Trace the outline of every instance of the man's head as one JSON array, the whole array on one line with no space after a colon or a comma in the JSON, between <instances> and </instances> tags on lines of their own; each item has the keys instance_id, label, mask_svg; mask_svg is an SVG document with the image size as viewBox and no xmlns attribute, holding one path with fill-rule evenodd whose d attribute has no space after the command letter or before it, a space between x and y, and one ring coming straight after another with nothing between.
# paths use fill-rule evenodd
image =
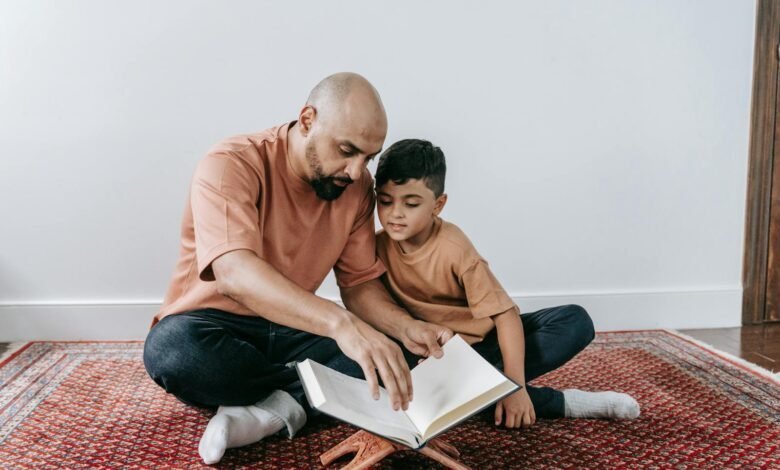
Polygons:
<instances>
[{"instance_id":1,"label":"man's head","mask_svg":"<svg viewBox=\"0 0 780 470\"><path fill-rule=\"evenodd\" d=\"M337 199L347 186L361 177L369 161L381 151L387 131L387 119L381 99L375 88L362 76L352 73L339 73L323 79L311 92L299 116L294 138L301 143L302 161L297 162L299 172L312 186L319 197L326 200Z\"/></svg>"},{"instance_id":2,"label":"man's head","mask_svg":"<svg viewBox=\"0 0 780 470\"><path fill-rule=\"evenodd\" d=\"M412 245L421 245L429 237L433 226L434 217L438 216L446 203L447 197L444 191L446 164L443 152L429 141L417 139L406 139L393 144L380 157L376 174L377 202L377 209L380 222L392 240L405 241Z\"/></svg>"}]
</instances>

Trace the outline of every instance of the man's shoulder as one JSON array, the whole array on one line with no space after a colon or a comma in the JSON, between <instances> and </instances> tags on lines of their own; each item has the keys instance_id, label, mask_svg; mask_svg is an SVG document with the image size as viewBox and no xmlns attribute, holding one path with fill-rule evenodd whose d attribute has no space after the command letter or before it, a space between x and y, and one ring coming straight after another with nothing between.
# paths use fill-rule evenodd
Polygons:
<instances>
[{"instance_id":1,"label":"man's shoulder","mask_svg":"<svg viewBox=\"0 0 780 470\"><path fill-rule=\"evenodd\" d=\"M386 251L389 241L389 237L384 229L379 229L375 235L377 247L378 251Z\"/></svg>"},{"instance_id":2,"label":"man's shoulder","mask_svg":"<svg viewBox=\"0 0 780 470\"><path fill-rule=\"evenodd\" d=\"M209 149L208 154L212 156L219 155L239 155L248 153L253 154L263 153L267 146L271 146L279 140L280 132L283 124L254 133L234 135L223 139L218 142Z\"/></svg>"}]
</instances>

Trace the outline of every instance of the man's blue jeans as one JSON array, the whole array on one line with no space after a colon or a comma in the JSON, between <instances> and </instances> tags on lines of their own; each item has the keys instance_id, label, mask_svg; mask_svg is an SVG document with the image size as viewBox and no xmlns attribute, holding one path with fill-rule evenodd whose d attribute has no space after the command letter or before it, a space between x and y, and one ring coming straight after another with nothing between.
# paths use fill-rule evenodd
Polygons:
<instances>
[{"instance_id":1,"label":"man's blue jeans","mask_svg":"<svg viewBox=\"0 0 780 470\"><path fill-rule=\"evenodd\" d=\"M150 330L144 346L144 363L149 374L156 383L185 403L200 407L243 406L256 403L278 389L288 392L307 412L311 412L293 364L308 358L351 376L363 378L362 371L358 364L343 354L334 340L275 324L261 317L242 316L211 309L168 315ZM574 304L521 315L525 334L526 381L531 380L561 366L587 346L594 337L593 323L585 310ZM527 386L537 417L562 417L564 412L563 394L557 390ZM474 348L491 363L501 368L501 357L495 330ZM410 368L417 364L417 358L405 351Z\"/></svg>"}]
</instances>

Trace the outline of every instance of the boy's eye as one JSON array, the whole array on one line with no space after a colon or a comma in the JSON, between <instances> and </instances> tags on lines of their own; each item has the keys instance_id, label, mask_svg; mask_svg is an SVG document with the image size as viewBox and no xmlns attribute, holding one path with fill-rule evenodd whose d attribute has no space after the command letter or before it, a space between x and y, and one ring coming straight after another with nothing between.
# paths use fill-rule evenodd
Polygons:
<instances>
[{"instance_id":1,"label":"boy's eye","mask_svg":"<svg viewBox=\"0 0 780 470\"><path fill-rule=\"evenodd\" d=\"M407 203L406 206L412 208L418 207L421 204L415 204Z\"/></svg>"},{"instance_id":2,"label":"boy's eye","mask_svg":"<svg viewBox=\"0 0 780 470\"><path fill-rule=\"evenodd\" d=\"M379 200L378 203L379 204L384 206L392 204L390 203L392 202L385 200Z\"/></svg>"}]
</instances>

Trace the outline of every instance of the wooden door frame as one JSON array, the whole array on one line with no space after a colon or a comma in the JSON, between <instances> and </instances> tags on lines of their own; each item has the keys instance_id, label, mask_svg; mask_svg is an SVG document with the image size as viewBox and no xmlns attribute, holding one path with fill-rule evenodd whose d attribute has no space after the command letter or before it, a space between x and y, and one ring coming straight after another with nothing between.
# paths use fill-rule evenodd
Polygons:
<instances>
[{"instance_id":1,"label":"wooden door frame","mask_svg":"<svg viewBox=\"0 0 780 470\"><path fill-rule=\"evenodd\" d=\"M780 0L758 0L757 4L750 140L743 267L743 287L742 324L761 323L765 317L765 306L769 249L769 236L774 145L780 145L774 141L775 127L775 107L778 90L778 42L780 38Z\"/></svg>"}]
</instances>

